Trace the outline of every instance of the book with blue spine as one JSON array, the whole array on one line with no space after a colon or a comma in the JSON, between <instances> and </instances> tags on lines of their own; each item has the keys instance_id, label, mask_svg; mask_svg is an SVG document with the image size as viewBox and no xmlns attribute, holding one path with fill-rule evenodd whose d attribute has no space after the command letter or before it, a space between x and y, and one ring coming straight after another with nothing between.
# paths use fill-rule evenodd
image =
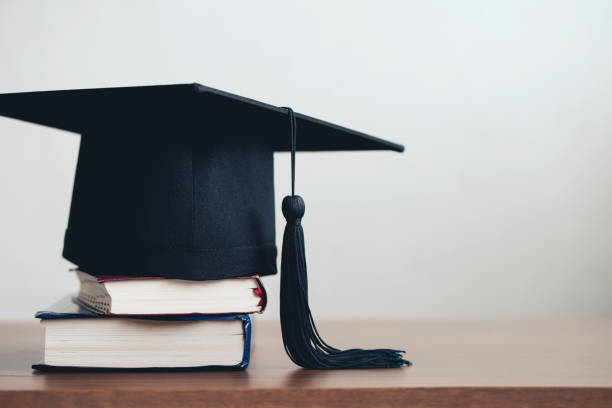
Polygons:
<instances>
[{"instance_id":1,"label":"book with blue spine","mask_svg":"<svg viewBox=\"0 0 612 408\"><path fill-rule=\"evenodd\" d=\"M243 369L248 367L250 356L252 321L247 314L202 315L198 314L178 315L118 316L101 315L76 302L75 298L67 296L46 310L35 313L45 330L45 345L43 362L31 366L37 370L43 371L156 370L192 370Z\"/></svg>"}]
</instances>

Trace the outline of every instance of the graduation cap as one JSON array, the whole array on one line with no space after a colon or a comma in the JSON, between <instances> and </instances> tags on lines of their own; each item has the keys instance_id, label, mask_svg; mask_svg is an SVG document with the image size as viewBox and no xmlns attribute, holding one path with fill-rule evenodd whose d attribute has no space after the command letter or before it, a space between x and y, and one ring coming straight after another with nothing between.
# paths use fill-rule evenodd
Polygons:
<instances>
[{"instance_id":1,"label":"graduation cap","mask_svg":"<svg viewBox=\"0 0 612 408\"><path fill-rule=\"evenodd\" d=\"M301 219L305 212L304 200L295 193L295 151L359 150L386 150L403 151L403 146L281 108L197 84L172 85L17 93L0 95L0 115L82 134L74 184L68 226L65 234L63 256L88 274L154 277L194 280L208 280L276 273L275 216L273 177L273 151L291 151L292 193L282 201L282 210L287 222L284 234L281 267L281 325L285 350L295 363L306 368L396 367L408 364L397 350L339 350L326 344L318 333L308 305L307 274Z\"/></svg>"}]
</instances>

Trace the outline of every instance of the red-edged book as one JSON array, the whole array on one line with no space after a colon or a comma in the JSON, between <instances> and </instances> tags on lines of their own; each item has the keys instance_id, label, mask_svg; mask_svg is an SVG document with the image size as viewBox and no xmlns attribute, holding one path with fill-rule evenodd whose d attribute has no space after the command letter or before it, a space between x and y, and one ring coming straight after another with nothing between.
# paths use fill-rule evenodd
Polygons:
<instances>
[{"instance_id":1,"label":"red-edged book","mask_svg":"<svg viewBox=\"0 0 612 408\"><path fill-rule=\"evenodd\" d=\"M163 315L201 314L205 315L262 313L265 307L267 299L265 289L258 276L207 281L195 281L174 279L108 276L93 276L81 271L75 270L80 282L80 289L76 302L96 313L106 315Z\"/></svg>"}]
</instances>

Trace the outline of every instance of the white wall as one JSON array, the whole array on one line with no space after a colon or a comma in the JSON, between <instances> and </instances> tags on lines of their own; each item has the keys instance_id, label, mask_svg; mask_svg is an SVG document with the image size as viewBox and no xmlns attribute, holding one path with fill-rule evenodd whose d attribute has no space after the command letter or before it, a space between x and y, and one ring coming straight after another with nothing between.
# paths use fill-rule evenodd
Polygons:
<instances>
[{"instance_id":1,"label":"white wall","mask_svg":"<svg viewBox=\"0 0 612 408\"><path fill-rule=\"evenodd\" d=\"M290 105L301 112L405 144L405 155L387 152L300 154L297 163L297 191L307 199L306 232L312 310L318 317L348 317L475 318L539 316L612 315L612 3L606 1L390 2L269 1L263 2L60 1L42 2L0 0L0 92L192 82L200 83L278 105ZM26 317L77 287L61 255L79 136L0 117L0 317ZM289 190L289 163L287 154L276 156L277 203ZM279 277L265 279L272 299L267 318L276 318ZM284 220L277 214L278 241Z\"/></svg>"}]
</instances>

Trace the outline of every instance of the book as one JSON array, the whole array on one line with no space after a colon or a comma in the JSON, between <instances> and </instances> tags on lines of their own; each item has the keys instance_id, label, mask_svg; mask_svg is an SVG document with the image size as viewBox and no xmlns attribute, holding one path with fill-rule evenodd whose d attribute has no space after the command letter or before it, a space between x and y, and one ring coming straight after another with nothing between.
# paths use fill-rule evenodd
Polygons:
<instances>
[{"instance_id":1,"label":"book","mask_svg":"<svg viewBox=\"0 0 612 408\"><path fill-rule=\"evenodd\" d=\"M120 316L102 316L81 306L70 297L65 297L47 310L36 313L44 328L44 361L31 367L43 371L84 370L184 370L207 369L242 369L248 366L250 356L251 336L251 320L247 314L205 315L177 315L126 317Z\"/></svg>"},{"instance_id":2,"label":"book","mask_svg":"<svg viewBox=\"0 0 612 408\"><path fill-rule=\"evenodd\" d=\"M75 270L80 283L80 289L77 299L79 303L97 313L109 315L144 315L167 314L243 314L261 312L265 309L267 298L264 287L259 277L241 278L206 281L198 281L158 278L142 278L107 276L93 276L81 271Z\"/></svg>"}]
</instances>

